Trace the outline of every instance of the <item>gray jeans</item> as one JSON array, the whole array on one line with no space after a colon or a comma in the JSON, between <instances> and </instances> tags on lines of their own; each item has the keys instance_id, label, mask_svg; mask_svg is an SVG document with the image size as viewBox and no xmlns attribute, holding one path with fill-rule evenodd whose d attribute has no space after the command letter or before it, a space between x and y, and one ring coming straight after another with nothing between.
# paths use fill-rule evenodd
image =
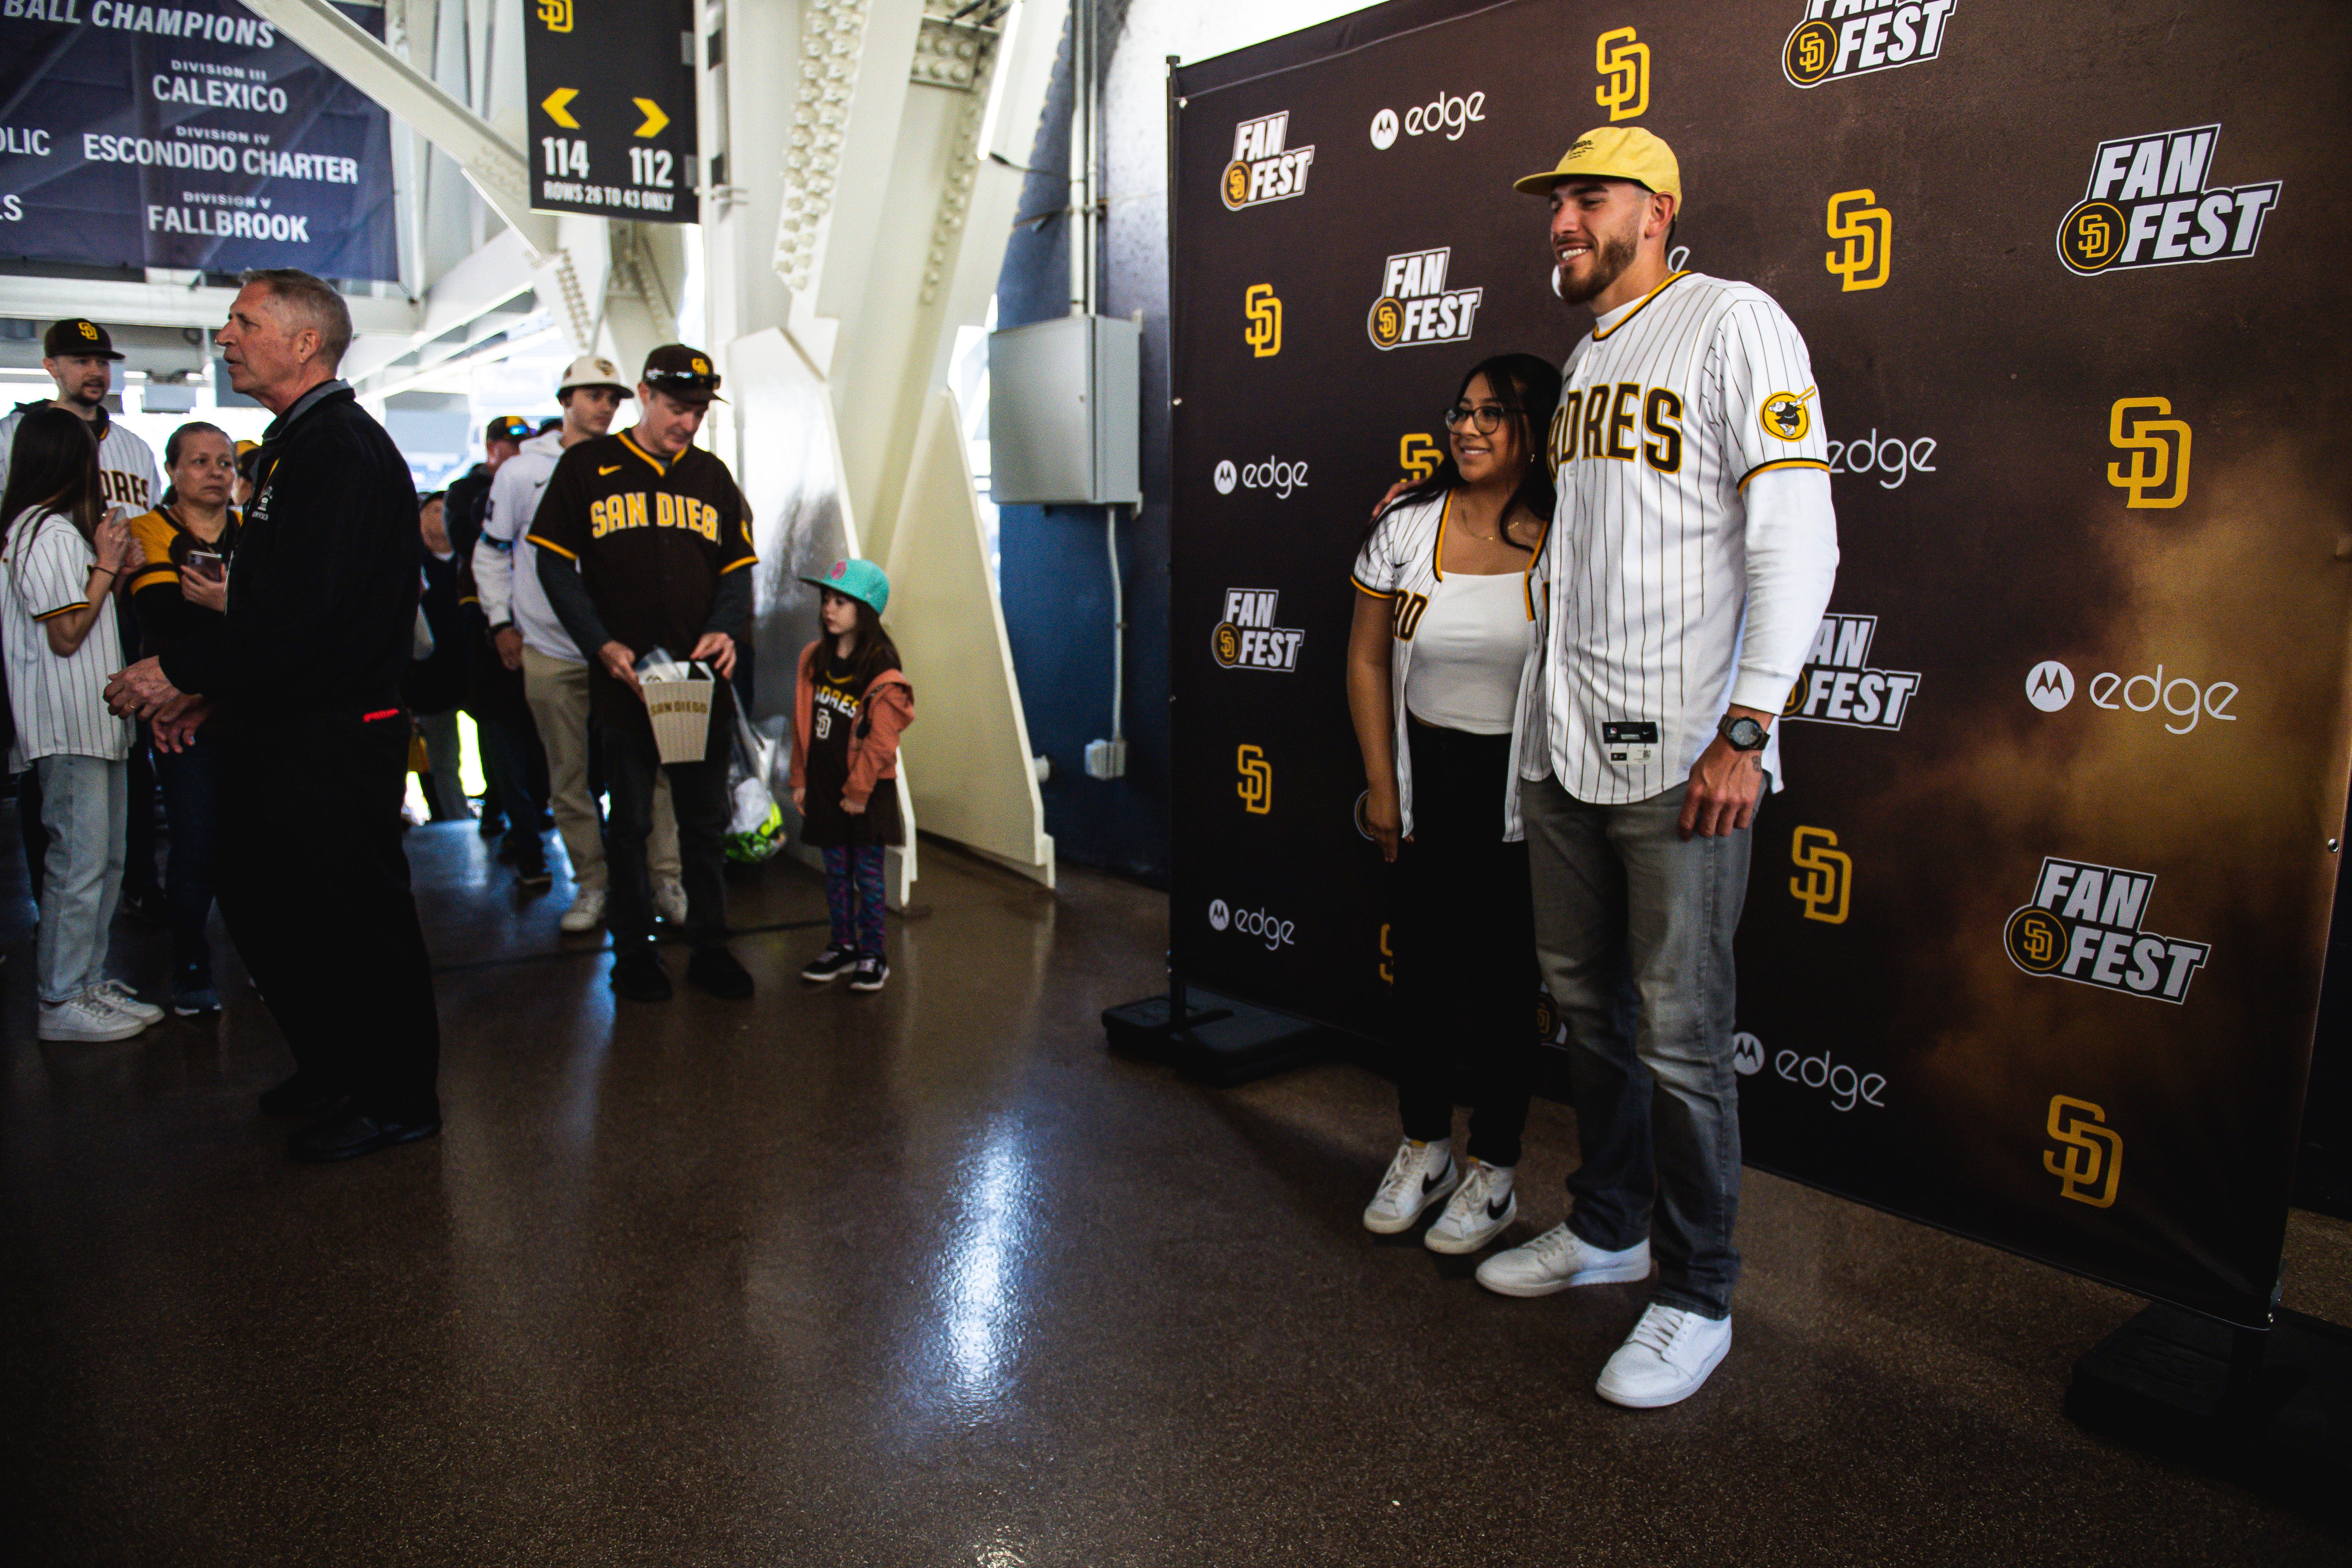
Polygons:
<instances>
[{"instance_id":1,"label":"gray jeans","mask_svg":"<svg viewBox=\"0 0 2352 1568\"><path fill-rule=\"evenodd\" d=\"M76 754L57 754L38 759L35 764L42 794L41 820L49 836L45 857L36 954L37 980L41 1001L53 1004L66 1001L102 980L109 953L109 934L122 887L128 820L128 770L126 762Z\"/></svg>"},{"instance_id":2,"label":"gray jeans","mask_svg":"<svg viewBox=\"0 0 2352 1568\"><path fill-rule=\"evenodd\" d=\"M1731 1243L1739 1188L1741 1158L1732 1046L1736 1000L1733 942L1748 880L1753 829L1684 841L1676 829L1686 784L1627 805L1596 805L1575 800L1551 777L1522 787L1539 969L1570 1028L1570 1072L1580 1131L1581 1165L1569 1179L1571 1231L1594 1247L1618 1251L1649 1237L1660 1275L1654 1300L1715 1318L1727 1317L1740 1260Z\"/></svg>"}]
</instances>

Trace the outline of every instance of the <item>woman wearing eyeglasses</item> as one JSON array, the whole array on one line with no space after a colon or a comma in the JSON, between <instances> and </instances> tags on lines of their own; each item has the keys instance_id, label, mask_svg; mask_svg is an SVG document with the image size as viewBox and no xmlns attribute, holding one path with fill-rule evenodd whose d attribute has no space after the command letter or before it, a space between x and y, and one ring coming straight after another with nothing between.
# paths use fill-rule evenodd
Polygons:
<instances>
[{"instance_id":1,"label":"woman wearing eyeglasses","mask_svg":"<svg viewBox=\"0 0 2352 1568\"><path fill-rule=\"evenodd\" d=\"M1516 813L1517 698L1541 590L1534 580L1555 498L1541 444L1558 400L1560 376L1549 363L1527 354L1501 354L1473 368L1446 414L1449 453L1431 477L1395 494L1381 510L1353 568L1357 599L1347 660L1349 703L1369 783L1362 826L1396 869L1391 942L1400 1025L1396 1043L1402 1141L1362 1219L1375 1234L1402 1233L1442 1200L1445 1205L1424 1243L1439 1253L1467 1254L1490 1242L1517 1215L1512 1184L1528 1100L1535 967L1528 861ZM1466 1079L1474 1096L1466 1163L1453 1158L1454 1086Z\"/></svg>"}]
</instances>

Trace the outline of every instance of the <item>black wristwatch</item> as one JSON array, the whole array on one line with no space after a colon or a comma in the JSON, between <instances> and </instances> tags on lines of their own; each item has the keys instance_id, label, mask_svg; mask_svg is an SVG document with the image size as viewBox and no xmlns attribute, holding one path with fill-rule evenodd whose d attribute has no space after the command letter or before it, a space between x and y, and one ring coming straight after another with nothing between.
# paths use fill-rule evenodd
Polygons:
<instances>
[{"instance_id":1,"label":"black wristwatch","mask_svg":"<svg viewBox=\"0 0 2352 1568\"><path fill-rule=\"evenodd\" d=\"M1743 715L1737 717L1727 714L1718 723L1718 733L1736 751L1746 752L1760 752L1769 739L1766 728L1755 719Z\"/></svg>"}]
</instances>

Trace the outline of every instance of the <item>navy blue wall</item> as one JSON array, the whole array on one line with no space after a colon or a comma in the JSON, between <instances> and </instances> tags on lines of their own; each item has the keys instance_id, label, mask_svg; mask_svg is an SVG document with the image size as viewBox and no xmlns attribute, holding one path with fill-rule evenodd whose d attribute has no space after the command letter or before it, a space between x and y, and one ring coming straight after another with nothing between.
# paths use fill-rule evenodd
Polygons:
<instances>
[{"instance_id":1,"label":"navy blue wall","mask_svg":"<svg viewBox=\"0 0 2352 1568\"><path fill-rule=\"evenodd\" d=\"M1168 868L1168 578L1167 475L1165 279L1146 267L1131 279L1114 264L1097 307L1105 315L1143 310L1144 505L1131 521L1121 508L1008 505L1000 509L1001 596L1033 750L1051 759L1051 777L1041 786L1057 856L1165 887ZM1072 83L1066 27L1015 225L998 282L998 326L1007 328L1066 315L1069 306L1067 205ZM1128 775L1106 782L1086 776L1083 758L1087 742L1110 736L1113 626L1105 528L1109 510L1117 510L1127 616L1125 693ZM1104 36L1115 38L1118 15L1105 6Z\"/></svg>"}]
</instances>

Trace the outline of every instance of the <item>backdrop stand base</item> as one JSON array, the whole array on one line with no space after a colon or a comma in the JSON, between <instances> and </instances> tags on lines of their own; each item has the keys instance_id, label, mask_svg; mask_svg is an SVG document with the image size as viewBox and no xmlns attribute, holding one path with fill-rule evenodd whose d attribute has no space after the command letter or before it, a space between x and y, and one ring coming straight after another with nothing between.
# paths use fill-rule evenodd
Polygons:
<instances>
[{"instance_id":1,"label":"backdrop stand base","mask_svg":"<svg viewBox=\"0 0 2352 1568\"><path fill-rule=\"evenodd\" d=\"M1190 1077L1223 1088L1326 1057L1333 1049L1334 1035L1323 1026L1191 986L1182 990L1183 1014L1177 1016L1167 995L1152 996L1104 1011L1102 1018L1109 1048L1169 1064Z\"/></svg>"},{"instance_id":2,"label":"backdrop stand base","mask_svg":"<svg viewBox=\"0 0 2352 1568\"><path fill-rule=\"evenodd\" d=\"M2343 1516L2352 1505L2346 1483L2352 1479L2352 1330L2283 1309L2267 1335L2237 1329L2161 1302L2148 1306L2077 1362L2065 1403L2066 1415L2086 1428L2125 1445L2159 1454L2224 1477L2312 1512Z\"/></svg>"}]
</instances>

